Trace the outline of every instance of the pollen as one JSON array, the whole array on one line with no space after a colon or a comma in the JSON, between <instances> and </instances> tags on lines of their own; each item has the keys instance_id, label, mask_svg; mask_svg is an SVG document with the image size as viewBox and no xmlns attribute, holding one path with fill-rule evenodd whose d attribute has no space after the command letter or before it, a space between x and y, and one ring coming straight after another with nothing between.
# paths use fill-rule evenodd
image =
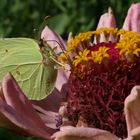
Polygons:
<instances>
[{"instance_id":1,"label":"pollen","mask_svg":"<svg viewBox=\"0 0 140 140\"><path fill-rule=\"evenodd\" d=\"M85 33L80 33L76 36L75 37L75 38L68 43L67 48L68 51L72 51L76 49L77 47L78 49L78 47L82 42L87 41L89 40L91 36L95 33L94 31L90 31Z\"/></svg>"},{"instance_id":2,"label":"pollen","mask_svg":"<svg viewBox=\"0 0 140 140\"><path fill-rule=\"evenodd\" d=\"M80 46L82 48L83 48L89 43L92 36L95 36L97 40L100 40L100 35L102 34L106 35L105 36L107 40L110 34L112 34L115 38L117 35L118 29L116 28L101 28L95 31L89 31L85 33L80 33L76 36L67 44L67 51L71 52L72 53L76 51L79 51Z\"/></svg>"},{"instance_id":3,"label":"pollen","mask_svg":"<svg viewBox=\"0 0 140 140\"><path fill-rule=\"evenodd\" d=\"M127 66L129 67L131 66L135 59L135 58L140 56L140 36L138 33L134 32L127 31L123 29L118 30L117 28L101 28L94 31L89 31L84 33L80 33L76 36L70 41L68 42L67 47L67 48L63 54L61 54L59 59L60 63L66 64L70 65L71 69L71 71L77 71L74 73L82 75L79 73L83 72L87 73L90 71L104 71L108 70L106 64L110 64L111 66L113 63L113 68L116 69L120 69L125 67L123 66ZM96 67L97 67L101 69L102 70L96 70L95 66ZM104 37L104 41L100 41L103 40L100 38ZM84 67L84 71L81 71L83 68ZM106 60L108 61L103 61Z\"/></svg>"},{"instance_id":4,"label":"pollen","mask_svg":"<svg viewBox=\"0 0 140 140\"><path fill-rule=\"evenodd\" d=\"M75 60L74 58L73 63L76 67L80 62L86 62L91 58L89 57L88 56L89 50L85 49L82 53L82 51L79 51L79 54L75 56Z\"/></svg>"},{"instance_id":5,"label":"pollen","mask_svg":"<svg viewBox=\"0 0 140 140\"><path fill-rule=\"evenodd\" d=\"M96 34L102 34L100 33L111 34L109 33L117 34L118 30L117 28L101 28L97 30L96 29Z\"/></svg>"},{"instance_id":6,"label":"pollen","mask_svg":"<svg viewBox=\"0 0 140 140\"><path fill-rule=\"evenodd\" d=\"M117 35L123 35L127 32L129 32L123 29L120 29L117 33Z\"/></svg>"},{"instance_id":7,"label":"pollen","mask_svg":"<svg viewBox=\"0 0 140 140\"><path fill-rule=\"evenodd\" d=\"M65 64L66 64L69 58L69 56L70 52L64 52L64 53L60 55L58 59L59 59L59 61Z\"/></svg>"},{"instance_id":8,"label":"pollen","mask_svg":"<svg viewBox=\"0 0 140 140\"><path fill-rule=\"evenodd\" d=\"M139 57L140 49L140 36L139 34L135 32L129 32L131 31L127 32L124 32L123 30L123 33L121 37L123 38L117 43L116 48L120 49L120 57L121 55L124 59L124 57L126 58L133 55L134 56Z\"/></svg>"},{"instance_id":9,"label":"pollen","mask_svg":"<svg viewBox=\"0 0 140 140\"><path fill-rule=\"evenodd\" d=\"M104 34L105 37L107 42L109 39L109 37L112 33L112 35L115 39L117 36L118 29L116 28L101 28L95 31L96 42L99 43L100 42L100 38L101 34Z\"/></svg>"},{"instance_id":10,"label":"pollen","mask_svg":"<svg viewBox=\"0 0 140 140\"><path fill-rule=\"evenodd\" d=\"M92 54L91 56L93 57L91 57L95 63L97 63L101 64L101 62L102 62L104 58L109 58L109 54L106 52L110 49L108 47L102 46L104 47L100 47L98 51L92 51L91 55Z\"/></svg>"}]
</instances>

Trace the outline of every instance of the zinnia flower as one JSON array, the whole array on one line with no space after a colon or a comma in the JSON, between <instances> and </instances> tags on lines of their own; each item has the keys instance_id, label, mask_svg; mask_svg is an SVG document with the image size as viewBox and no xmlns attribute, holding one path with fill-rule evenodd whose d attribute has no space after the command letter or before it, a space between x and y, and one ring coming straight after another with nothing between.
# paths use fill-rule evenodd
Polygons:
<instances>
[{"instance_id":1,"label":"zinnia flower","mask_svg":"<svg viewBox=\"0 0 140 140\"><path fill-rule=\"evenodd\" d=\"M45 139L68 140L117 140L121 139L134 140L140 140L140 85L140 77L139 73L140 69L140 26L140 13L139 11L140 3L136 4L133 4L130 8L122 29L117 30L115 20L110 7L108 13L102 15L96 31L89 31L85 33L81 33L69 41L66 48L65 42L57 34L53 32L47 27L42 31L42 38L52 47L59 43L64 49L56 49L59 56L58 60L60 65L62 65L65 71L65 65L69 65L71 74L60 70L56 84L55 91L42 101L30 101L26 98L13 77L9 74L5 76L2 83L0 103L0 126L10 128L23 134L30 135ZM51 40L56 40L55 42L51 42Z\"/></svg>"}]
</instances>

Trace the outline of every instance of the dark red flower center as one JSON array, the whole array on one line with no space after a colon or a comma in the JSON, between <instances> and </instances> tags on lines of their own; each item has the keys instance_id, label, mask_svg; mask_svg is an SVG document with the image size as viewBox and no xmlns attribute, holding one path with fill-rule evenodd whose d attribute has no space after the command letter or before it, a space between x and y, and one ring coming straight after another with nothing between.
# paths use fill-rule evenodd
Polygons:
<instances>
[{"instance_id":1,"label":"dark red flower center","mask_svg":"<svg viewBox=\"0 0 140 140\"><path fill-rule=\"evenodd\" d=\"M139 75L140 67L140 37L139 33L122 30L111 28L101 28L95 31L90 31L85 33L81 33L76 36L68 43L66 51L60 56L60 60L65 64L67 64L70 66L71 74L68 81L67 86L67 90L68 94L67 103L68 119L72 122L74 126L79 127L79 126L99 128L104 130L108 130L119 137L127 138L127 131L125 118L124 111L124 102L127 96L129 95L132 88L133 87L140 84L140 73ZM106 42L101 42L103 36ZM95 44L90 41L94 38Z\"/></svg>"},{"instance_id":2,"label":"dark red flower center","mask_svg":"<svg viewBox=\"0 0 140 140\"><path fill-rule=\"evenodd\" d=\"M101 43L96 45L90 46L87 48L91 51L95 50L102 46L106 46L111 48L108 53L110 53L112 58L109 59L109 61L104 60L102 64L97 65L90 63L90 67L84 68L84 76L81 77L79 74L81 70L81 66L80 63L77 67L76 72L74 70L71 74L67 84L68 90L68 118L72 122L74 126L79 126L85 124L89 127L93 127L98 128L109 131L120 137L126 137L127 135L126 123L124 113L124 102L125 98L129 95L131 90L133 86L140 84L140 77L139 73L140 69L140 61L136 61L132 66L131 63L124 62L125 64L119 60L119 52L113 51L115 43ZM124 65L123 68L119 66ZM94 69L91 69L93 65ZM83 73L83 68L82 71Z\"/></svg>"}]
</instances>

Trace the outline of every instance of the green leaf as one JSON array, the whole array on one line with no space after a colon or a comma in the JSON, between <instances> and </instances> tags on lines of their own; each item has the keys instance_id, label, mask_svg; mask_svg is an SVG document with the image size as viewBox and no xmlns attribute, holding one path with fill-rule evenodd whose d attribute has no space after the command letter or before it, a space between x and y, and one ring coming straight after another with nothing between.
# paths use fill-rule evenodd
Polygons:
<instances>
[{"instance_id":1,"label":"green leaf","mask_svg":"<svg viewBox=\"0 0 140 140\"><path fill-rule=\"evenodd\" d=\"M63 34L64 33L66 28L68 25L70 21L69 17L67 16L69 15L63 14L59 14L59 15L52 17L47 21L47 25L49 25L49 27L50 27L56 32L60 34Z\"/></svg>"},{"instance_id":2,"label":"green leaf","mask_svg":"<svg viewBox=\"0 0 140 140\"><path fill-rule=\"evenodd\" d=\"M3 140L40 140L37 138L33 137L29 137L23 136L11 131L11 130L6 129L8 128L0 128L0 139Z\"/></svg>"},{"instance_id":3,"label":"green leaf","mask_svg":"<svg viewBox=\"0 0 140 140\"><path fill-rule=\"evenodd\" d=\"M15 78L18 82L21 88L26 95L29 99L38 100L45 98L52 90L56 81L57 71L55 68L55 63L50 58L50 54L51 50L48 46L41 48L40 48L38 44L35 40L31 39L23 38L8 38L4 39L0 39L0 57L1 55L0 62L0 81L1 81L3 77L7 72L11 72Z\"/></svg>"}]
</instances>

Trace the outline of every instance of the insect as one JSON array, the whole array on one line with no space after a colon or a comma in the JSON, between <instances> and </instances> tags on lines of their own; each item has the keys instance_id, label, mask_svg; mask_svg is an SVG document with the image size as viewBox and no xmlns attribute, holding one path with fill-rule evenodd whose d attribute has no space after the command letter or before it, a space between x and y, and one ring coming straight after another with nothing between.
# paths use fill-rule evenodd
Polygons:
<instances>
[{"instance_id":1,"label":"insect","mask_svg":"<svg viewBox=\"0 0 140 140\"><path fill-rule=\"evenodd\" d=\"M56 58L53 52L53 50L47 45L48 44L44 45L41 40L40 43L32 39L26 38L3 38L5 39L0 39L0 82L5 74L8 72L12 73L14 77L17 81L23 91L28 98L34 100L39 100L45 98L52 91L55 84L56 79L57 75L57 69L55 68L56 64L50 57Z\"/></svg>"}]
</instances>

